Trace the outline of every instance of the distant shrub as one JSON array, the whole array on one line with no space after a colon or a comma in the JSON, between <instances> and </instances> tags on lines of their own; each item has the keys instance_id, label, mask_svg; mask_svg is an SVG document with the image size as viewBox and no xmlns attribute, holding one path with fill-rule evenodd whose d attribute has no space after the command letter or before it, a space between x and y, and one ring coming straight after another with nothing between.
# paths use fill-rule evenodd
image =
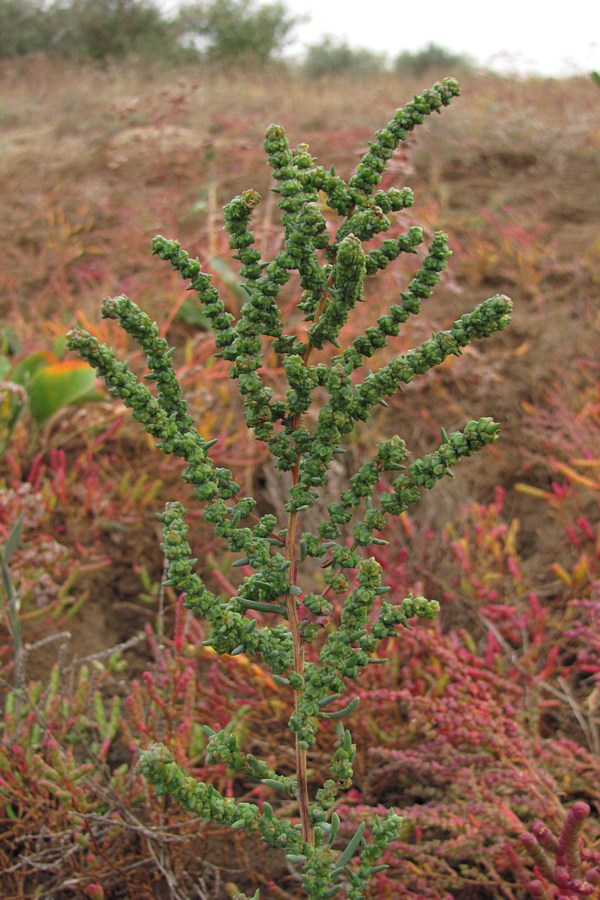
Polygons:
<instances>
[{"instance_id":1,"label":"distant shrub","mask_svg":"<svg viewBox=\"0 0 600 900\"><path fill-rule=\"evenodd\" d=\"M219 62L229 65L264 65L279 55L299 19L289 14L283 2L258 4L251 0L211 0L207 2L193 2L181 7L175 16L166 16L154 0L0 0L0 58L10 58L38 51L83 60L105 61L128 56L167 59L203 58L212 63Z\"/></svg>"},{"instance_id":2,"label":"distant shrub","mask_svg":"<svg viewBox=\"0 0 600 900\"><path fill-rule=\"evenodd\" d=\"M48 35L47 30L48 18L40 2L35 0L0 0L0 58L10 58L45 49L48 42Z\"/></svg>"},{"instance_id":3,"label":"distant shrub","mask_svg":"<svg viewBox=\"0 0 600 900\"><path fill-rule=\"evenodd\" d=\"M285 4L278 2L257 5L251 0L212 0L208 3L197 2L182 7L177 18L177 23L182 39L186 39L209 60L232 64L252 64L263 65L272 60L278 55L289 39L290 33L299 20L288 14Z\"/></svg>"},{"instance_id":4,"label":"distant shrub","mask_svg":"<svg viewBox=\"0 0 600 900\"><path fill-rule=\"evenodd\" d=\"M103 61L132 54L143 55L159 54L164 57L178 50L178 34L172 23L163 17L158 7L148 0L56 0L49 4L34 0L0 0L0 57L8 58L38 51L44 51L62 56Z\"/></svg>"},{"instance_id":5,"label":"distant shrub","mask_svg":"<svg viewBox=\"0 0 600 900\"><path fill-rule=\"evenodd\" d=\"M394 67L397 74L404 76L420 76L431 70L444 70L444 74L450 71L464 71L472 68L472 63L468 56L452 52L432 42L419 51L403 51L395 60Z\"/></svg>"},{"instance_id":6,"label":"distant shrub","mask_svg":"<svg viewBox=\"0 0 600 900\"><path fill-rule=\"evenodd\" d=\"M162 16L158 7L148 0L71 0L67 5L56 1L48 10L50 20L52 37L51 49L65 56L102 61L112 58L123 57L130 54L147 55L158 53L165 55L176 49L176 34L172 26Z\"/></svg>"},{"instance_id":7,"label":"distant shrub","mask_svg":"<svg viewBox=\"0 0 600 900\"><path fill-rule=\"evenodd\" d=\"M364 48L354 48L343 41L339 41L329 36L325 36L320 43L312 45L308 47L304 64L304 69L309 76L317 78L330 75L341 74L347 74L358 77L376 74L385 68L385 57L377 52Z\"/></svg>"}]
</instances>

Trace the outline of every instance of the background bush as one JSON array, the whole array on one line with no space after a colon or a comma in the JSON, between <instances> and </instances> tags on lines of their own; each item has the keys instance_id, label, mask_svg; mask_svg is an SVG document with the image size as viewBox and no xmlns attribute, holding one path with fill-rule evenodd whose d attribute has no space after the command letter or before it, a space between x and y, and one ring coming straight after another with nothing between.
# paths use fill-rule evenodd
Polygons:
<instances>
[{"instance_id":1,"label":"background bush","mask_svg":"<svg viewBox=\"0 0 600 900\"><path fill-rule=\"evenodd\" d=\"M133 55L171 60L176 56L187 60L190 56L232 64L266 64L280 53L298 20L289 14L283 3L257 4L240 0L216 0L206 3L194 3L183 6L173 18L165 17L159 7L149 0L55 0L49 4L36 0L0 0L0 58L10 58L38 51L77 59L103 61Z\"/></svg>"},{"instance_id":2,"label":"background bush","mask_svg":"<svg viewBox=\"0 0 600 900\"><path fill-rule=\"evenodd\" d=\"M394 68L397 74L401 76L421 76L426 72L442 72L445 76L448 72L463 73L472 67L472 63L466 55L452 52L437 44L431 42L422 49L417 51L404 51L395 59Z\"/></svg>"},{"instance_id":3,"label":"background bush","mask_svg":"<svg viewBox=\"0 0 600 900\"><path fill-rule=\"evenodd\" d=\"M12 58L41 51L54 55L81 60L105 61L129 57L187 61L192 59L231 66L264 65L279 59L295 28L304 19L291 14L283 2L256 3L252 0L214 0L184 4L175 15L169 16L152 0L0 0L0 58ZM363 78L380 74L390 67L385 55L365 48L355 47L332 36L324 36L321 41L307 47L301 68L312 78L340 74ZM465 71L472 65L466 56L453 53L431 42L420 51L404 51L396 59L392 67L399 76L420 76L429 69L441 75Z\"/></svg>"},{"instance_id":4,"label":"background bush","mask_svg":"<svg viewBox=\"0 0 600 900\"><path fill-rule=\"evenodd\" d=\"M38 0L0 0L0 58L10 58L41 50L47 49L49 45L49 15Z\"/></svg>"},{"instance_id":5,"label":"background bush","mask_svg":"<svg viewBox=\"0 0 600 900\"><path fill-rule=\"evenodd\" d=\"M289 14L284 4L279 2L258 5L242 0L215 0L209 3L193 3L182 8L177 18L178 27L184 40L210 61L238 64L266 64L276 57L288 41L291 33L298 20Z\"/></svg>"},{"instance_id":6,"label":"background bush","mask_svg":"<svg viewBox=\"0 0 600 900\"><path fill-rule=\"evenodd\" d=\"M361 77L370 76L383 71L385 67L385 56L364 48L354 48L344 41L339 41L330 36L325 36L320 43L308 46L304 66L306 73L310 76L316 78L336 74L347 74L353 77Z\"/></svg>"},{"instance_id":7,"label":"background bush","mask_svg":"<svg viewBox=\"0 0 600 900\"><path fill-rule=\"evenodd\" d=\"M71 0L65 3L60 0L47 4L34 0L0 0L0 54L4 59L38 51L83 60L104 60L132 55L144 55L159 54L166 58L178 48L178 35L173 23L165 19L157 6L147 0Z\"/></svg>"}]
</instances>

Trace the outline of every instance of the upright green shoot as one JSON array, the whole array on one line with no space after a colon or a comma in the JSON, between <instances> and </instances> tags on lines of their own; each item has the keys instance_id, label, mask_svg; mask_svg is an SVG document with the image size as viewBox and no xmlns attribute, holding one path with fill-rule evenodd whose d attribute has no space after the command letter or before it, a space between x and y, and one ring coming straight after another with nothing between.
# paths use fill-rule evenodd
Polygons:
<instances>
[{"instance_id":1,"label":"upright green shoot","mask_svg":"<svg viewBox=\"0 0 600 900\"><path fill-rule=\"evenodd\" d=\"M272 259L263 259L250 226L261 196L249 189L224 207L225 228L244 283L246 299L237 318L227 309L209 274L173 240L157 236L152 253L171 264L195 292L215 335L216 350L228 363L243 400L245 424L267 447L275 468L289 475L283 515L258 514L256 498L244 496L231 471L213 462L211 444L195 427L173 365L173 352L147 315L125 296L104 301L103 316L115 319L144 351L149 371L142 382L100 341L78 328L69 334L69 346L98 371L109 390L122 400L163 451L185 460L183 479L193 485L205 519L248 571L233 597L216 596L195 571L183 505L172 501L161 515L169 585L185 597L185 605L210 625L210 644L217 653L260 658L290 700L289 728L296 762L294 775L283 774L242 749L233 731L208 729L208 758L272 791L273 804L238 801L187 775L162 744L142 752L139 767L157 792L171 796L197 817L252 834L284 852L298 872L307 898L362 898L385 850L399 836L403 819L391 809L385 818L360 826L341 847L337 803L352 783L356 748L342 719L358 706L349 686L367 666L384 662L376 655L381 641L397 636L416 618L434 618L440 605L422 596L395 597L370 549L383 541L376 535L460 462L498 439L499 424L483 417L448 435L442 427L439 447L412 462L402 437L380 441L332 503L321 499L334 459L352 431L405 385L472 343L506 327L512 306L507 296L494 295L418 346L368 370L367 362L390 343L433 291L450 256L447 237L440 231L433 236L416 274L385 315L371 321L368 303L364 307L365 331L353 340L344 339L355 306L365 302L365 285L404 254L415 253L424 240L423 230L415 226L373 244L414 201L409 188L380 188L382 177L396 148L429 114L443 110L459 92L458 83L449 77L413 99L376 135L348 182L316 162L305 143L291 149L282 126L269 126L264 145L279 197L283 235L280 249ZM308 775L307 754L318 740L322 723L337 720L337 738L327 780L315 785ZM300 281L298 308L307 324L300 334L283 319L279 293L293 276ZM280 382L268 382L265 363L276 355L281 368ZM312 559L323 560L322 579L306 589ZM282 795L295 801L293 814L279 812L274 798ZM319 504L319 526L310 531L305 514Z\"/></svg>"}]
</instances>

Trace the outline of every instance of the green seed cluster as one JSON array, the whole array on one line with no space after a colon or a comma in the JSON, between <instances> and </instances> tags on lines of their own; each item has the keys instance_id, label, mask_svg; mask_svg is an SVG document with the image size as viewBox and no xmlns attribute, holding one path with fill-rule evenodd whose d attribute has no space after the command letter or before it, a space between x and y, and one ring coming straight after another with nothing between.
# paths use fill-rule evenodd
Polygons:
<instances>
[{"instance_id":1,"label":"green seed cluster","mask_svg":"<svg viewBox=\"0 0 600 900\"><path fill-rule=\"evenodd\" d=\"M232 256L243 264L239 274L244 278L251 280L256 280L261 277L263 266L260 262L261 256L259 251L252 248L255 238L254 233L248 230L248 226L252 211L260 203L261 197L259 193L253 190L248 190L225 206L223 210L226 230L230 234L229 246L233 249L237 249L238 253Z\"/></svg>"},{"instance_id":2,"label":"green seed cluster","mask_svg":"<svg viewBox=\"0 0 600 900\"><path fill-rule=\"evenodd\" d=\"M187 404L172 364L172 357L166 340L160 337L158 326L134 303L124 296L108 298L102 303L102 317L117 320L123 329L135 339L145 353L150 372L144 378L155 381L160 405L168 413L175 416L178 426L182 431L194 429L194 419L189 415Z\"/></svg>"},{"instance_id":3,"label":"green seed cluster","mask_svg":"<svg viewBox=\"0 0 600 900\"><path fill-rule=\"evenodd\" d=\"M393 491L384 493L380 496L381 507L387 514L398 515L405 511L409 505L420 500L420 488L431 489L437 481L446 475L452 474L450 470L464 457L472 455L481 449L497 440L500 426L490 418L484 417L477 421L473 420L467 423L463 431L454 432L432 453L427 455L411 464L406 472L401 473L392 483Z\"/></svg>"},{"instance_id":4,"label":"green seed cluster","mask_svg":"<svg viewBox=\"0 0 600 900\"><path fill-rule=\"evenodd\" d=\"M255 570L255 574L247 577L238 591L238 598L248 608L253 608L248 604L276 602L289 591L288 569L291 562L273 548L273 544L281 546L279 540L268 536L276 523L276 517L270 514L264 516L252 527L241 527L238 523L238 517L246 515L248 497L243 500L230 508L221 500L212 503L205 508L205 519L214 526L215 533L226 540L230 550L244 554L238 564L248 566Z\"/></svg>"},{"instance_id":5,"label":"green seed cluster","mask_svg":"<svg viewBox=\"0 0 600 900\"><path fill-rule=\"evenodd\" d=\"M477 338L485 337L506 325L510 319L511 301L507 298L499 295L486 301L456 321L451 330L438 332L418 347L388 363L377 372L368 374L364 380L356 386L352 383L348 369L353 367L353 363L342 366L340 357L334 359L325 386L331 395L329 401L320 410L313 441L309 450L300 461L298 483L290 490L286 510L297 512L314 505L316 498L314 489L321 486L326 482L330 464L344 436L350 432L358 421L367 421L372 407L398 391L401 384L411 382L417 375L421 375L442 362L451 354L460 355L461 349Z\"/></svg>"},{"instance_id":6,"label":"green seed cluster","mask_svg":"<svg viewBox=\"0 0 600 900\"><path fill-rule=\"evenodd\" d=\"M315 309L325 294L331 270L329 265L321 265L316 250L325 248L327 241L325 230L327 224L318 202L313 202L303 207L294 218L294 228L287 238L285 260L290 267L298 270L303 293L302 310ZM284 348L280 348L277 342L274 349L284 353Z\"/></svg>"},{"instance_id":7,"label":"green seed cluster","mask_svg":"<svg viewBox=\"0 0 600 900\"><path fill-rule=\"evenodd\" d=\"M451 102L452 98L459 95L459 87L457 81L451 78L446 78L408 103L403 109L398 109L393 118L384 129L377 132L375 141L370 144L370 148L357 167L356 173L349 181L350 189L370 195L374 189L378 185L392 155L400 142L406 140L410 131L423 122L425 117L434 112L439 112Z\"/></svg>"},{"instance_id":8,"label":"green seed cluster","mask_svg":"<svg viewBox=\"0 0 600 900\"><path fill-rule=\"evenodd\" d=\"M232 798L225 797L213 786L199 782L184 772L164 745L156 744L140 754L139 769L147 780L154 785L157 794L170 796L177 801L189 812L208 822L215 822L249 834L258 833L264 841L272 846L285 848L298 853L309 854L312 850L302 841L300 833L285 821L275 817L269 804L264 804L261 812L255 804L237 801Z\"/></svg>"},{"instance_id":9,"label":"green seed cluster","mask_svg":"<svg viewBox=\"0 0 600 900\"><path fill-rule=\"evenodd\" d=\"M288 234L292 231L296 215L306 206L318 200L317 192L308 179L299 179L299 171L307 172L314 168L314 161L308 152L308 146L303 144L295 153L291 150L284 129L278 125L269 125L265 135L264 147L275 179L279 185L273 191L281 196L279 206L284 214L282 222Z\"/></svg>"},{"instance_id":10,"label":"green seed cluster","mask_svg":"<svg viewBox=\"0 0 600 900\"><path fill-rule=\"evenodd\" d=\"M356 746L352 741L350 731L344 727L343 722L338 722L335 749L328 769L331 776L316 793L316 803L325 813L332 808L340 791L349 789L352 785L353 765L356 753Z\"/></svg>"},{"instance_id":11,"label":"green seed cluster","mask_svg":"<svg viewBox=\"0 0 600 900\"><path fill-rule=\"evenodd\" d=\"M410 617L432 618L440 608L438 602L410 596L398 604L382 603L380 612L373 625L369 627L370 614L378 597L390 590L383 584L381 566L374 558L362 559L350 556L347 560L351 565L357 564L356 586L348 594L344 602L340 622L337 628L328 632L326 640L320 652L319 663L308 663L305 668L301 698L297 709L290 718L290 728L298 735L301 745L307 748L314 744L318 727L317 718L330 718L338 714L322 713L323 699L340 696L345 691L345 679L357 679L361 669L373 662L372 656L380 639L394 633L398 624L406 625ZM344 577L330 575L330 585L336 577L341 579L340 594L348 591L348 583ZM346 714L357 705L352 704L342 712ZM395 622L390 629L392 618Z\"/></svg>"},{"instance_id":12,"label":"green seed cluster","mask_svg":"<svg viewBox=\"0 0 600 900\"><path fill-rule=\"evenodd\" d=\"M448 436L443 432L444 439L437 450L414 462L407 468L402 464L407 454L404 442L398 437L380 444L373 459L363 465L349 481L350 489L341 492L339 500L328 506L329 519L322 522L319 527L319 535L325 540L331 541L340 536L343 527L352 520L354 510L365 500L366 510L363 520L356 523L353 532L355 545L369 546L377 541L372 532L385 529L387 515L399 515L420 499L421 488L431 489L437 481L445 476L453 477L452 467L456 466L462 457L470 456L498 439L500 426L490 418L484 417L477 421L473 420L467 423L464 430L455 432ZM384 471L398 471L402 472L393 480L393 491L379 493L380 509L373 507L371 500L374 488ZM346 567L345 554L334 549L332 556L333 561L339 568Z\"/></svg>"},{"instance_id":13,"label":"green seed cluster","mask_svg":"<svg viewBox=\"0 0 600 900\"><path fill-rule=\"evenodd\" d=\"M318 165L310 170L303 172L300 176L301 183L323 193L327 196L327 202L329 207L334 210L341 216L346 217L356 207L356 201L344 180L336 174L333 165L328 171Z\"/></svg>"},{"instance_id":14,"label":"green seed cluster","mask_svg":"<svg viewBox=\"0 0 600 900\"><path fill-rule=\"evenodd\" d=\"M285 249L281 255L284 265L290 270L298 270L303 291L303 309L316 309L324 294L329 273L328 267L321 265L316 251L326 249L330 243L326 233L327 224L319 203L318 188L313 182L314 161L308 152L308 146L303 144L295 151L291 150L283 128L272 124L267 130L264 146L278 186L272 190L280 196L279 207L282 211L282 220L285 238ZM289 352L294 345L290 340L279 340L273 345L276 351L282 353ZM300 351L297 345L293 352Z\"/></svg>"},{"instance_id":15,"label":"green seed cluster","mask_svg":"<svg viewBox=\"0 0 600 900\"><path fill-rule=\"evenodd\" d=\"M391 842L400 838L404 821L402 817L390 810L383 820L376 816L372 829L370 844L366 844L361 848L360 857L360 863L357 869L348 873L348 879L347 896L348 900L363 900L371 876L376 872L388 866L377 866L377 861L383 857Z\"/></svg>"},{"instance_id":16,"label":"green seed cluster","mask_svg":"<svg viewBox=\"0 0 600 900\"><path fill-rule=\"evenodd\" d=\"M218 347L226 347L235 339L235 332L231 325L234 320L233 315L225 310L225 306L219 295L218 290L209 284L213 276L203 273L198 259L191 258L187 252L183 250L178 242L174 240L169 240L161 236L156 236L152 242L152 252L160 258L170 262L173 268L180 272L183 279L191 282L190 289L196 291L200 301L203 305L205 314L216 334L216 343Z\"/></svg>"},{"instance_id":17,"label":"green seed cluster","mask_svg":"<svg viewBox=\"0 0 600 900\"><path fill-rule=\"evenodd\" d=\"M282 245L272 259L262 260L251 225L261 195L248 189L224 207L225 228L246 296L238 317L228 311L209 274L174 241L157 235L151 251L178 271L196 293L243 400L245 424L267 446L274 467L289 474L284 497L285 527L274 514L257 515L255 498L242 496L230 470L214 464L211 445L195 428L173 364L173 351L149 317L125 296L107 299L102 315L115 320L142 348L149 370L140 380L108 347L80 328L69 333L68 345L95 368L109 390L125 403L161 450L185 461L182 478L191 484L208 523L244 571L234 597L214 595L197 575L182 504L169 502L161 515L168 584L185 597L185 605L210 625L207 643L218 653L262 658L277 684L295 697L289 724L299 760L315 744L322 720L343 719L356 709L359 699L347 697L348 683L375 662L380 641L395 636L415 618L433 618L440 605L419 595L395 600L368 548L383 543L382 530L460 462L497 439L499 426L489 418L470 421L462 430L446 435L435 451L409 463L406 443L398 436L381 442L327 507L314 531L302 530L302 513L316 505L347 435L388 397L474 341L504 329L510 318L511 300L497 294L416 347L367 373L357 371L393 338L435 288L450 256L446 234L435 233L415 275L388 311L373 322L365 295L365 282L423 243L423 230L415 225L394 237L395 217L415 202L410 188L380 189L382 175L396 147L426 116L447 106L460 91L454 79L447 79L412 100L380 131L348 181L317 164L305 143L292 149L282 126L270 125L263 143L276 185L283 233ZM374 823L368 843L362 822L343 850L334 849L341 824L334 805L352 782L356 749L349 730L338 720L337 738L327 778L310 799L303 793L300 762L296 778L281 774L241 747L231 727L208 733L207 759L298 800L304 832L268 804L241 803L187 776L164 747L155 745L141 755L140 769L159 793L168 794L200 818L259 835L267 844L283 849L290 865L297 867L307 897L318 900L342 893L353 900L363 897L378 860L400 832L403 820L393 812ZM293 274L300 286L296 314L286 333L279 300ZM312 592L300 589L302 564L308 557L322 560L321 581ZM365 328L350 342L344 340L345 325L357 303L364 303ZM266 369L278 368L277 377L268 383ZM306 661L304 649L319 636ZM343 219L334 223L328 209Z\"/></svg>"},{"instance_id":18,"label":"green seed cluster","mask_svg":"<svg viewBox=\"0 0 600 900\"><path fill-rule=\"evenodd\" d=\"M309 340L314 347L321 348L326 340L337 345L337 338L356 302L363 300L363 288L366 270L364 251L360 239L351 233L341 241L338 249L336 263L333 272L334 287L329 288L330 301L319 321L311 326L308 331Z\"/></svg>"},{"instance_id":19,"label":"green seed cluster","mask_svg":"<svg viewBox=\"0 0 600 900\"><path fill-rule=\"evenodd\" d=\"M458 319L450 330L438 332L418 347L398 357L375 373L370 373L356 389L356 415L358 419L366 420L373 406L397 392L401 384L410 383L416 376L425 374L428 370L441 363L450 355L460 355L462 349L477 339L489 336L496 331L502 330L509 323L512 306L510 299L502 295L497 295L480 304L470 313L466 313Z\"/></svg>"},{"instance_id":20,"label":"green seed cluster","mask_svg":"<svg viewBox=\"0 0 600 900\"><path fill-rule=\"evenodd\" d=\"M356 473L349 478L349 488L341 492L339 500L329 505L328 510L329 519L322 522L319 526L319 535L323 540L332 541L339 537L343 527L352 520L353 512L364 500L366 505L365 519L354 526L354 538L357 545L368 546L378 541L373 536L373 530L381 530L386 525L381 511L373 507L371 498L383 472L404 470L403 462L407 454L405 442L399 436L394 436L391 440L379 443L374 457L360 467ZM336 552L338 545L333 543L333 562L341 568L347 566L343 561L346 557L344 553Z\"/></svg>"},{"instance_id":21,"label":"green seed cluster","mask_svg":"<svg viewBox=\"0 0 600 900\"><path fill-rule=\"evenodd\" d=\"M293 796L297 790L295 780L280 774L269 768L265 762L256 758L253 754L243 753L240 748L237 738L232 732L226 729L217 732L205 725L204 730L209 736L206 758L206 763L220 762L226 764L230 770Z\"/></svg>"},{"instance_id":22,"label":"green seed cluster","mask_svg":"<svg viewBox=\"0 0 600 900\"><path fill-rule=\"evenodd\" d=\"M401 189L393 188L386 191L378 191L374 196L374 202L381 210L385 214L393 212L398 212L412 206L414 202L414 192L409 188L405 187Z\"/></svg>"},{"instance_id":23,"label":"green seed cluster","mask_svg":"<svg viewBox=\"0 0 600 900\"><path fill-rule=\"evenodd\" d=\"M147 432L157 440L157 445L165 454L173 454L186 460L188 465L182 474L184 480L195 485L194 492L198 500L207 500L219 496L228 500L238 494L239 486L228 469L214 466L208 453L211 443L206 441L197 431L187 427L188 419L179 388L165 398L157 397L129 371L127 364L119 362L111 349L83 330L74 328L67 336L68 348L75 350L96 370L110 392L119 397L133 413L133 418L141 423ZM110 312L120 319L120 307L128 322L128 328L132 330L131 318L135 314L138 320L138 328L145 333L149 330L149 317L133 304L129 302L113 306ZM172 352L167 350L162 357L165 365L149 373L164 385L170 380L169 367Z\"/></svg>"},{"instance_id":24,"label":"green seed cluster","mask_svg":"<svg viewBox=\"0 0 600 900\"><path fill-rule=\"evenodd\" d=\"M187 540L188 528L184 520L185 511L180 503L169 503L159 518L163 525L163 541L161 545L167 562L167 583L186 596L185 605L211 624L211 635L209 643L217 653L234 655L243 651L263 658L273 673L285 674L292 666L293 652L289 629L283 625L258 628L257 620L243 614L250 609L282 615L283 608L269 601L280 597L275 591L288 589L285 572L289 564L287 559L278 579L273 565L258 578L248 577L236 596L223 603L211 593L192 570L196 561L191 555L191 548ZM249 529L239 529L238 548L252 554L252 533L248 536ZM208 508L207 521L228 521L232 529L231 519L220 519L213 502ZM268 526L264 516L254 532ZM235 506L232 513L234 519L240 505ZM260 545L262 538L254 538L254 543ZM276 554L275 561L283 558Z\"/></svg>"},{"instance_id":25,"label":"green seed cluster","mask_svg":"<svg viewBox=\"0 0 600 900\"><path fill-rule=\"evenodd\" d=\"M371 357L379 349L385 347L390 336L397 336L401 325L412 315L418 314L421 310L421 300L428 298L439 280L440 274L447 266L447 261L451 254L448 248L448 238L443 232L437 232L421 267L411 281L406 292L401 293L401 303L392 305L388 314L377 319L377 325L366 328L364 334L355 339L351 345L338 359L349 369L354 370L362 364L364 357ZM416 239L416 234L412 235Z\"/></svg>"},{"instance_id":26,"label":"green seed cluster","mask_svg":"<svg viewBox=\"0 0 600 900\"><path fill-rule=\"evenodd\" d=\"M437 601L428 599L422 596L409 595L398 604L392 604L386 601L382 602L378 617L371 630L373 638L379 640L397 635L397 625L408 627L410 620L416 617L427 619L432 619L436 617L441 609Z\"/></svg>"},{"instance_id":27,"label":"green seed cluster","mask_svg":"<svg viewBox=\"0 0 600 900\"><path fill-rule=\"evenodd\" d=\"M402 253L416 253L416 247L423 242L423 231L421 227L414 226L409 229L407 233L393 239L386 239L378 249L372 250L365 256L365 262L366 274L369 276L375 275L378 270L383 270Z\"/></svg>"}]
</instances>

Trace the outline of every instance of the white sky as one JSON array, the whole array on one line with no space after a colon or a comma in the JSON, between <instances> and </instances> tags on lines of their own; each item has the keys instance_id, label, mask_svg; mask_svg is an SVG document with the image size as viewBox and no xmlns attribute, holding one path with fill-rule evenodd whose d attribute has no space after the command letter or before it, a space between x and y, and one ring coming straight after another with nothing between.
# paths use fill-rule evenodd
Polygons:
<instances>
[{"instance_id":1,"label":"white sky","mask_svg":"<svg viewBox=\"0 0 600 900\"><path fill-rule=\"evenodd\" d=\"M433 42L449 50L468 54L477 62L502 71L563 75L600 68L600 2L596 0L547 0L543 2L523 0L484 0L465 2L458 0L315 0L282 0L292 14L310 16L310 22L296 27L296 40L288 52L297 55L307 44L316 43L326 34L345 40L351 45L385 52L392 58L405 50L416 51ZM177 0L161 0L162 8L178 6Z\"/></svg>"},{"instance_id":2,"label":"white sky","mask_svg":"<svg viewBox=\"0 0 600 900\"><path fill-rule=\"evenodd\" d=\"M411 0L310 0L286 0L287 9L297 14L309 13L311 22L296 29L300 44L316 43L326 33L347 40L351 45L384 51L393 57L405 50L417 51L432 42L453 51L466 53L479 62L501 70L530 71L555 75L600 69L600 3L596 0L547 0L543 3L524 0L502 0L471 2L456 0Z\"/></svg>"}]
</instances>

